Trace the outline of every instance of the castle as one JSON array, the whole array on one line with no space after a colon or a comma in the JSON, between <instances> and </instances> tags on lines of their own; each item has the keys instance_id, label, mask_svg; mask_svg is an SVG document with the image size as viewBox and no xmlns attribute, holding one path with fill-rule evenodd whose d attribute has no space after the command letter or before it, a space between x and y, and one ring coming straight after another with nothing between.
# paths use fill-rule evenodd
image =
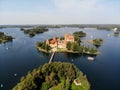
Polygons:
<instances>
[{"instance_id":1,"label":"castle","mask_svg":"<svg viewBox=\"0 0 120 90\"><path fill-rule=\"evenodd\" d=\"M64 36L64 40L60 40L59 38L54 37L53 39L47 40L46 39L46 44L53 48L66 48L67 47L67 43L70 42L74 42L75 40L75 39L73 35L65 34Z\"/></svg>"}]
</instances>

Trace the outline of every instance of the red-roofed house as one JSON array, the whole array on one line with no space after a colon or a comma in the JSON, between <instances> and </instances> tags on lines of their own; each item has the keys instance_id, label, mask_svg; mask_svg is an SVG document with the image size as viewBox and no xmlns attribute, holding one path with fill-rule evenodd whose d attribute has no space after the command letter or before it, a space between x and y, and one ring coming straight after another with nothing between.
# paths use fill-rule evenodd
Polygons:
<instances>
[{"instance_id":1,"label":"red-roofed house","mask_svg":"<svg viewBox=\"0 0 120 90\"><path fill-rule=\"evenodd\" d=\"M56 37L52 38L54 39L46 40L46 44L50 46L50 47L57 48L66 48L68 42L74 42L75 40L73 35L65 34L64 37L66 39L62 40L58 39L60 38L54 38Z\"/></svg>"}]
</instances>

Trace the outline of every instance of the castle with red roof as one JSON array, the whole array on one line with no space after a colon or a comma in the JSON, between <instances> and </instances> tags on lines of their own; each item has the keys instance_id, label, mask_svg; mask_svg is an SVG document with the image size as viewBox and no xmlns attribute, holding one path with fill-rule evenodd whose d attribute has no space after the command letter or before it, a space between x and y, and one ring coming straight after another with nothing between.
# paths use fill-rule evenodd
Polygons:
<instances>
[{"instance_id":1,"label":"castle with red roof","mask_svg":"<svg viewBox=\"0 0 120 90\"><path fill-rule=\"evenodd\" d=\"M75 39L73 35L65 34L64 36L64 40L59 40L61 39L55 37L53 38L54 39L46 40L46 44L53 48L66 48L67 47L67 43L70 42L75 42Z\"/></svg>"}]
</instances>

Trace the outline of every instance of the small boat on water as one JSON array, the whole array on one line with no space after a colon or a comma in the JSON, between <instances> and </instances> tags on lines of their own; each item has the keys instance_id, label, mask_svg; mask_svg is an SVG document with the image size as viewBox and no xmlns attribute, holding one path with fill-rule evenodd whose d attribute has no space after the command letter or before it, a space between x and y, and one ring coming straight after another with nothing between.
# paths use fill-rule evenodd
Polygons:
<instances>
[{"instance_id":1,"label":"small boat on water","mask_svg":"<svg viewBox=\"0 0 120 90\"><path fill-rule=\"evenodd\" d=\"M2 89L3 85L3 84L0 85Z\"/></svg>"},{"instance_id":2,"label":"small boat on water","mask_svg":"<svg viewBox=\"0 0 120 90\"><path fill-rule=\"evenodd\" d=\"M10 49L8 48L7 46L6 50Z\"/></svg>"},{"instance_id":3,"label":"small boat on water","mask_svg":"<svg viewBox=\"0 0 120 90\"><path fill-rule=\"evenodd\" d=\"M94 57L88 57L88 61L89 60L93 61L94 59Z\"/></svg>"},{"instance_id":4,"label":"small boat on water","mask_svg":"<svg viewBox=\"0 0 120 90\"><path fill-rule=\"evenodd\" d=\"M110 35L111 34L106 35L109 37Z\"/></svg>"},{"instance_id":5,"label":"small boat on water","mask_svg":"<svg viewBox=\"0 0 120 90\"><path fill-rule=\"evenodd\" d=\"M74 61L73 58L72 61Z\"/></svg>"},{"instance_id":6,"label":"small boat on water","mask_svg":"<svg viewBox=\"0 0 120 90\"><path fill-rule=\"evenodd\" d=\"M17 73L15 73L14 75L16 78L17 74Z\"/></svg>"}]
</instances>

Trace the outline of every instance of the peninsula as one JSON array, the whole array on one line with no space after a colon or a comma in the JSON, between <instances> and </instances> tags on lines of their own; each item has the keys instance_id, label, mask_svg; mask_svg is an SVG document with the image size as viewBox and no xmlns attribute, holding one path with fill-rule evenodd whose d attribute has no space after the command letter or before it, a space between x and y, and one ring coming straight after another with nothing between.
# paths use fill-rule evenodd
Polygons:
<instances>
[{"instance_id":1,"label":"peninsula","mask_svg":"<svg viewBox=\"0 0 120 90\"><path fill-rule=\"evenodd\" d=\"M2 32L0 32L0 43L5 43L11 41L12 41L13 37L11 36L6 35Z\"/></svg>"}]
</instances>

